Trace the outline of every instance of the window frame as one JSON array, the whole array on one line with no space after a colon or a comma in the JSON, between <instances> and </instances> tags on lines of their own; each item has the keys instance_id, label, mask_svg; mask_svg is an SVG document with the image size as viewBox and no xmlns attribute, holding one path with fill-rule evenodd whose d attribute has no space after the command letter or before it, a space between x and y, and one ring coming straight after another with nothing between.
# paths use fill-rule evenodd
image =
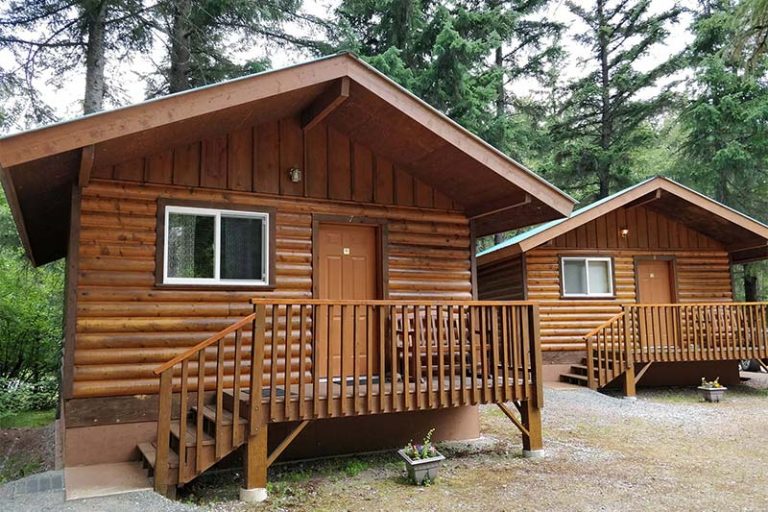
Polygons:
<instances>
[{"instance_id":1,"label":"window frame","mask_svg":"<svg viewBox=\"0 0 768 512\"><path fill-rule=\"evenodd\" d=\"M561 256L559 265L561 297L571 299L594 299L615 298L615 274L613 257L609 256ZM587 288L587 293L570 293L566 292L565 283L565 263L568 261L583 261L585 265L586 279L585 283ZM591 293L589 279L589 261L602 262L607 262L608 266L608 277L609 291L606 293Z\"/></svg>"},{"instance_id":2,"label":"window frame","mask_svg":"<svg viewBox=\"0 0 768 512\"><path fill-rule=\"evenodd\" d=\"M275 288L275 209L267 207L256 207L248 205L194 201L159 199L157 213L156 286L166 288L201 289L219 290L228 288L270 290ZM168 249L167 238L169 226L169 217L171 213L202 215L214 217L214 278L181 278L168 276ZM264 225L263 241L264 249L264 280L233 279L224 279L220 278L221 266L221 222L222 216L226 217L263 219Z\"/></svg>"}]
</instances>

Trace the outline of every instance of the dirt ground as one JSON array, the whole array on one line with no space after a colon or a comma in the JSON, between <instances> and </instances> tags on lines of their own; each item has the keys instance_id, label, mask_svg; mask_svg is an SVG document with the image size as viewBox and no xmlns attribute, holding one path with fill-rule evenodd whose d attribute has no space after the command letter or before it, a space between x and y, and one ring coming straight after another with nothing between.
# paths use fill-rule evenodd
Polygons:
<instances>
[{"instance_id":1,"label":"dirt ground","mask_svg":"<svg viewBox=\"0 0 768 512\"><path fill-rule=\"evenodd\" d=\"M52 469L54 465L54 424L43 427L33 428L18 428L0 429L0 483L17 479L35 473Z\"/></svg>"},{"instance_id":2,"label":"dirt ground","mask_svg":"<svg viewBox=\"0 0 768 512\"><path fill-rule=\"evenodd\" d=\"M414 487L404 482L402 464L391 454L280 466L270 473L270 501L254 508L236 502L238 475L220 475L194 485L185 500L209 511L278 510L374 510L591 511L619 511L768 510L768 442L768 375L742 374L753 378L740 387L730 389L724 402L716 405L702 402L693 389L641 390L635 402L580 389L547 390L544 417L546 456L540 459L522 459L519 434L495 406L482 408L482 430L486 440L472 449L446 449L448 456L436 483L428 487Z\"/></svg>"}]
</instances>

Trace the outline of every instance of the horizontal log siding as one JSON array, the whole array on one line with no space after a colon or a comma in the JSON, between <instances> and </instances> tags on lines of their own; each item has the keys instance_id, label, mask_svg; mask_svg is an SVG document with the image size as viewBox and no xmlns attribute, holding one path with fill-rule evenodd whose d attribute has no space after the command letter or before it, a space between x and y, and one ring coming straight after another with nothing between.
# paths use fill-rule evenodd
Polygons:
<instances>
[{"instance_id":1,"label":"horizontal log siding","mask_svg":"<svg viewBox=\"0 0 768 512\"><path fill-rule=\"evenodd\" d=\"M497 262L478 268L478 296L480 300L524 300L525 296L524 287L524 273L523 256L520 254L501 261Z\"/></svg>"},{"instance_id":2,"label":"horizontal log siding","mask_svg":"<svg viewBox=\"0 0 768 512\"><path fill-rule=\"evenodd\" d=\"M412 198L403 206L391 204L398 194L387 195L388 185L372 189L379 197L365 195L366 202L305 197L284 197L294 192L286 182L282 192L267 194L231 190L258 181L244 178L240 171L229 190L153 184L147 181L168 181L168 173L144 169L142 184L123 179L96 179L83 190L79 252L79 280L77 288L77 331L73 375L73 398L156 393L158 381L152 369L253 311L248 301L255 296L269 298L312 298L312 214L355 216L386 219L389 243L385 250L389 269L388 299L471 300L470 239L468 220L461 212L434 208L438 194L433 191L428 202L422 186L420 203L430 206L418 207ZM156 206L159 197L272 207L276 209L276 288L272 292L164 289L155 287ZM292 346L288 366L284 347L278 348L277 369L282 380L287 370L293 382L298 378L300 346ZM226 346L225 378L230 379L235 344L230 339ZM400 177L401 198L409 198L407 183L414 184L412 178ZM206 357L208 374L213 378L215 359L213 351ZM221 161L223 150L219 146L218 159L208 154L209 162ZM365 151L350 145L353 157ZM112 173L140 176L115 168ZM436 206L451 206L442 198ZM270 346L266 347L267 361L271 360ZM180 157L171 158L176 169ZM248 331L245 346L251 340ZM222 183L211 178L208 183ZM335 174L328 172L330 182Z\"/></svg>"},{"instance_id":3,"label":"horizontal log siding","mask_svg":"<svg viewBox=\"0 0 768 512\"><path fill-rule=\"evenodd\" d=\"M526 255L526 272L528 300L540 302L542 347L544 351L585 350L582 336L619 312L622 303L635 303L636 291L634 260L635 256L674 256L678 299L681 303L729 301L733 299L730 269L728 254L719 243L674 221L642 207L626 210L620 209L557 238L549 245L529 251ZM559 256L597 255L614 257L616 299L560 300ZM619 230L626 226L630 230L627 239L620 237Z\"/></svg>"}]
</instances>

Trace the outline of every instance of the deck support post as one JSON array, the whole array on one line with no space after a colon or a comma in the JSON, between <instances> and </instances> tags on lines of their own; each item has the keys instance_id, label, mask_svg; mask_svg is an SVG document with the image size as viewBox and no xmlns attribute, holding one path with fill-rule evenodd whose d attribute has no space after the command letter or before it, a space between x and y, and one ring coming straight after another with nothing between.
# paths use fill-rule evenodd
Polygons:
<instances>
[{"instance_id":1,"label":"deck support post","mask_svg":"<svg viewBox=\"0 0 768 512\"><path fill-rule=\"evenodd\" d=\"M543 444L541 410L538 406L535 400L529 400L522 401L520 409L522 423L527 431L523 433L522 437L523 443L523 456L527 458L537 458L543 455Z\"/></svg>"},{"instance_id":2,"label":"deck support post","mask_svg":"<svg viewBox=\"0 0 768 512\"><path fill-rule=\"evenodd\" d=\"M636 384L634 363L629 363L624 374L623 383L623 391L625 399L636 399Z\"/></svg>"},{"instance_id":3,"label":"deck support post","mask_svg":"<svg viewBox=\"0 0 768 512\"><path fill-rule=\"evenodd\" d=\"M259 426L255 433L249 436L243 448L244 470L244 476L243 485L240 491L240 500L250 504L264 502L267 498L267 471L268 465L267 461L268 457L267 452L267 434L268 428L266 424Z\"/></svg>"}]
</instances>

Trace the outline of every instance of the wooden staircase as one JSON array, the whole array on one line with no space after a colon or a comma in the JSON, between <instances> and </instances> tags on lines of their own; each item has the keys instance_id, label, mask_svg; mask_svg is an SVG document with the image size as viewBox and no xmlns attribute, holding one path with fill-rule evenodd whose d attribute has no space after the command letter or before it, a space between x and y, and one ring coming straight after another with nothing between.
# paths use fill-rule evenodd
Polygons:
<instances>
[{"instance_id":1,"label":"wooden staircase","mask_svg":"<svg viewBox=\"0 0 768 512\"><path fill-rule=\"evenodd\" d=\"M243 329L253 323L256 317L254 312L161 366L154 372L160 376L158 423L156 440L138 445L140 459L154 483L155 490L172 497L177 487L190 482L246 443L260 425L250 425L249 417L260 417L251 410L250 392L254 389L261 391L263 351L259 350L244 355ZM226 375L227 364L225 353L229 350L234 352L233 375ZM209 357L213 359L213 364L205 364ZM250 370L243 365L244 361L250 365Z\"/></svg>"},{"instance_id":2,"label":"wooden staircase","mask_svg":"<svg viewBox=\"0 0 768 512\"><path fill-rule=\"evenodd\" d=\"M569 371L560 375L560 381L565 383L587 387L589 387L589 368L586 356L585 357L581 359L579 364L571 365ZM598 368L600 364L597 358L593 358L593 365L592 367L593 379L597 380L599 376ZM604 364L612 369L613 361L606 361ZM617 376L620 376L620 372Z\"/></svg>"},{"instance_id":3,"label":"wooden staircase","mask_svg":"<svg viewBox=\"0 0 768 512\"><path fill-rule=\"evenodd\" d=\"M234 401L231 391L225 391L222 406L218 412L215 402L203 405L201 415L197 405L190 407L184 421L174 420L170 422L170 437L168 457L168 478L165 485L172 487L188 483L243 445L247 438L247 419L240 416L235 423L233 411ZM155 478L155 469L157 457L157 441L143 443L138 445L140 459L151 478ZM247 400L247 393L240 393Z\"/></svg>"},{"instance_id":4,"label":"wooden staircase","mask_svg":"<svg viewBox=\"0 0 768 512\"><path fill-rule=\"evenodd\" d=\"M634 396L634 368L632 356L632 350L628 350L627 344L629 337L625 335L629 331L626 312L622 311L587 334L584 338L587 349L587 356L581 360L580 364L572 365L567 373L561 374L560 381L568 383L588 387L592 389L601 389L620 377L624 377L625 392Z\"/></svg>"}]
</instances>

